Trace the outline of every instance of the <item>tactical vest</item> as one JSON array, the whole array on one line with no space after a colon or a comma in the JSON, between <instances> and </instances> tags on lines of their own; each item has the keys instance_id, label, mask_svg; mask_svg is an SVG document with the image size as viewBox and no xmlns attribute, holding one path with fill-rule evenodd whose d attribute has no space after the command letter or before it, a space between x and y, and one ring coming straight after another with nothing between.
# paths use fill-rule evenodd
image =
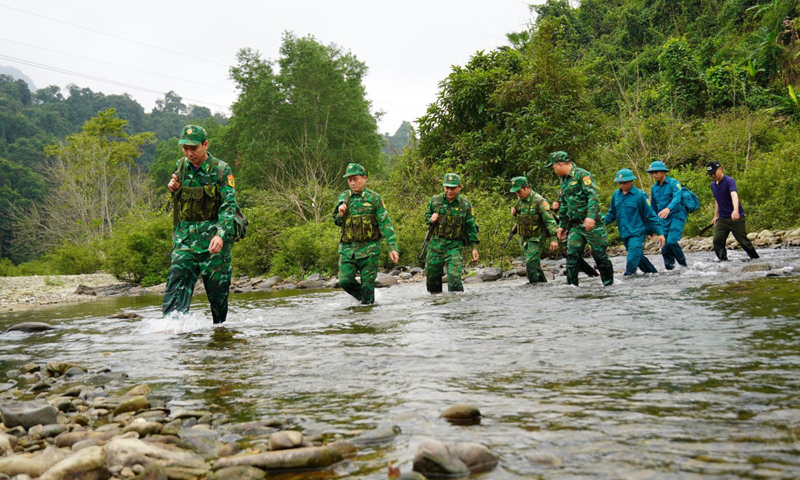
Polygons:
<instances>
[{"instance_id":1,"label":"tactical vest","mask_svg":"<svg viewBox=\"0 0 800 480\"><path fill-rule=\"evenodd\" d=\"M345 199L344 203L348 206L342 224L342 232L340 241L343 243L362 242L380 240L381 236L377 215L374 211L368 214L353 215L349 214L351 210L350 201L351 192L348 190L345 195Z\"/></svg>"},{"instance_id":2,"label":"tactical vest","mask_svg":"<svg viewBox=\"0 0 800 480\"><path fill-rule=\"evenodd\" d=\"M184 164L189 160L183 160L180 170L179 181L181 185L174 193L173 210L173 220L176 225L181 221L216 221L221 203L221 192L219 184L207 185L194 187L182 186L187 166ZM219 162L214 157L209 170L216 170ZM217 178L216 174L213 178Z\"/></svg>"},{"instance_id":3,"label":"tactical vest","mask_svg":"<svg viewBox=\"0 0 800 480\"><path fill-rule=\"evenodd\" d=\"M441 197L438 197L434 202L434 212L439 214L438 219L434 225L432 235L442 238L452 240L463 240L464 236L465 217L466 215L463 202L459 199L459 207L464 211L462 215L455 215L438 213L442 205Z\"/></svg>"},{"instance_id":4,"label":"tactical vest","mask_svg":"<svg viewBox=\"0 0 800 480\"><path fill-rule=\"evenodd\" d=\"M525 239L533 237L540 236L541 232L541 222L538 215L518 214L517 219L518 234Z\"/></svg>"}]
</instances>

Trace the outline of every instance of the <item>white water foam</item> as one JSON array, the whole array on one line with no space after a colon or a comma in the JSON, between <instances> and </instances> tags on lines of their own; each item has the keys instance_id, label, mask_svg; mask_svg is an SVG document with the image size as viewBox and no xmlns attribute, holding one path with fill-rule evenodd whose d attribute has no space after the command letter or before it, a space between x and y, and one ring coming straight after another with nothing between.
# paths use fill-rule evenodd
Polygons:
<instances>
[{"instance_id":1,"label":"white water foam","mask_svg":"<svg viewBox=\"0 0 800 480\"><path fill-rule=\"evenodd\" d=\"M177 312L174 312L162 318L143 318L135 332L141 334L177 334L209 330L213 328L213 322L210 318L198 312L183 313Z\"/></svg>"}]
</instances>

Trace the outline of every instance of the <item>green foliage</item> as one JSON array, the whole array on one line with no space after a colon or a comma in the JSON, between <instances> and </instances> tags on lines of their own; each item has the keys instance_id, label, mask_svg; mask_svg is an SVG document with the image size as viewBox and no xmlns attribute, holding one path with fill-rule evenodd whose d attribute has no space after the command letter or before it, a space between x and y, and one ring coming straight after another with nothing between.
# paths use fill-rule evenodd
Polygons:
<instances>
[{"instance_id":1,"label":"green foliage","mask_svg":"<svg viewBox=\"0 0 800 480\"><path fill-rule=\"evenodd\" d=\"M322 223L311 223L289 228L281 232L279 240L281 247L272 259L270 274L288 276L292 275L302 277L312 273L332 274L337 271L338 259L338 248L340 228L331 221Z\"/></svg>"},{"instance_id":2,"label":"green foliage","mask_svg":"<svg viewBox=\"0 0 800 480\"><path fill-rule=\"evenodd\" d=\"M148 285L153 285L165 282L167 277L170 264L170 253L172 249L172 220L169 215L146 212L133 212L120 220L113 234L103 242L102 248L105 254L104 268L120 280Z\"/></svg>"},{"instance_id":3,"label":"green foliage","mask_svg":"<svg viewBox=\"0 0 800 480\"><path fill-rule=\"evenodd\" d=\"M244 214L250 222L247 235L244 239L234 245L232 252L232 261L234 272L253 276L267 274L273 268L273 259L282 247L281 236L286 229L295 225L295 219L286 209L274 208L263 205L257 205L243 210Z\"/></svg>"},{"instance_id":4,"label":"green foliage","mask_svg":"<svg viewBox=\"0 0 800 480\"><path fill-rule=\"evenodd\" d=\"M669 105L679 114L688 115L698 115L703 113L705 105L705 87L695 58L692 50L684 38L672 38L664 44L662 53L658 58L664 84L664 89L668 96L667 100Z\"/></svg>"},{"instance_id":5,"label":"green foliage","mask_svg":"<svg viewBox=\"0 0 800 480\"><path fill-rule=\"evenodd\" d=\"M84 244L74 244L65 242L50 253L46 254L41 260L52 267L51 273L55 273L63 275L74 275L96 273L100 268L102 263L99 252L92 246Z\"/></svg>"}]
</instances>

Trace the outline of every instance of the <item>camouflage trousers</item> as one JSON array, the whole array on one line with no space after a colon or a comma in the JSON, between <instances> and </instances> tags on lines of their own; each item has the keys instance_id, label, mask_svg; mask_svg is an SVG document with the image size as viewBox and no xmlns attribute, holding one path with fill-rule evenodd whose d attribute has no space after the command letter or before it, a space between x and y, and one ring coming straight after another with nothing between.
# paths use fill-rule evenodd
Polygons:
<instances>
[{"instance_id":1,"label":"camouflage trousers","mask_svg":"<svg viewBox=\"0 0 800 480\"><path fill-rule=\"evenodd\" d=\"M443 251L439 251L429 248L427 252L425 272L427 290L431 293L442 293L443 285L442 279L445 265L447 268L448 292L463 291L462 274L463 266L461 246Z\"/></svg>"},{"instance_id":2,"label":"camouflage trousers","mask_svg":"<svg viewBox=\"0 0 800 480\"><path fill-rule=\"evenodd\" d=\"M613 284L613 268L606 251L608 243L606 232L603 225L599 224L591 231L587 233L582 226L572 226L567 235L567 283L573 285L578 285L578 263L579 259L583 254L584 249L587 243L590 247L602 280L603 285L607 286Z\"/></svg>"},{"instance_id":3,"label":"camouflage trousers","mask_svg":"<svg viewBox=\"0 0 800 480\"><path fill-rule=\"evenodd\" d=\"M347 293L359 300L363 304L374 304L374 297L375 281L377 276L379 255L372 255L362 258L350 258L340 255L338 276L340 285ZM356 280L356 276L360 271L361 283Z\"/></svg>"},{"instance_id":4,"label":"camouflage trousers","mask_svg":"<svg viewBox=\"0 0 800 480\"><path fill-rule=\"evenodd\" d=\"M213 323L223 323L226 319L228 308L228 298L232 273L230 248L224 248L219 254L211 254L207 252L197 253L188 248L175 248L172 253L171 264L166 285L162 308L163 315L167 315L173 311L188 312L194 288L199 275L202 276L212 313Z\"/></svg>"},{"instance_id":5,"label":"camouflage trousers","mask_svg":"<svg viewBox=\"0 0 800 480\"><path fill-rule=\"evenodd\" d=\"M525 258L525 262L527 277L530 283L546 283L547 281L541 268L541 259L544 249L545 242L538 238L532 238L527 240L523 240L523 251Z\"/></svg>"}]
</instances>

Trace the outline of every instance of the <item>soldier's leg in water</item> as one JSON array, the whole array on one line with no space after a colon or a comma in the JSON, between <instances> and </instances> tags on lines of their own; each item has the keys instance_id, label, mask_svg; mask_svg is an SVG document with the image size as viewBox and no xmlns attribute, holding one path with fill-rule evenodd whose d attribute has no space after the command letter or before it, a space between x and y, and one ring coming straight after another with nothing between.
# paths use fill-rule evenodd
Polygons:
<instances>
[{"instance_id":1,"label":"soldier's leg in water","mask_svg":"<svg viewBox=\"0 0 800 480\"><path fill-rule=\"evenodd\" d=\"M464 291L462 280L463 262L461 249L455 250L447 253L445 260L447 267L448 288L448 292L457 292Z\"/></svg>"},{"instance_id":2,"label":"soldier's leg in water","mask_svg":"<svg viewBox=\"0 0 800 480\"><path fill-rule=\"evenodd\" d=\"M626 259L626 267L624 272L624 276L634 275L636 272L643 255L643 243L641 242L639 237L634 236L630 237L622 238L627 254Z\"/></svg>"},{"instance_id":3,"label":"soldier's leg in water","mask_svg":"<svg viewBox=\"0 0 800 480\"><path fill-rule=\"evenodd\" d=\"M730 220L726 219L717 219L715 226L713 240L713 248L717 257L721 261L726 261L728 260L727 256L726 243L728 235L730 231L730 226L729 224Z\"/></svg>"},{"instance_id":4,"label":"soldier's leg in water","mask_svg":"<svg viewBox=\"0 0 800 480\"><path fill-rule=\"evenodd\" d=\"M436 252L429 248L427 253L425 270L426 280L426 286L429 293L442 293L442 280L444 265L444 256L441 254Z\"/></svg>"},{"instance_id":5,"label":"soldier's leg in water","mask_svg":"<svg viewBox=\"0 0 800 480\"><path fill-rule=\"evenodd\" d=\"M352 258L346 258L342 255L340 255L339 264L339 271L338 275L340 286L349 294L358 300L362 300L362 295L361 286L356 279L359 268L359 266L356 260Z\"/></svg>"},{"instance_id":6,"label":"soldier's leg in water","mask_svg":"<svg viewBox=\"0 0 800 480\"><path fill-rule=\"evenodd\" d=\"M608 242L604 226L598 226L586 234L586 239L592 251L592 255L599 270L602 282L605 287L613 284L613 267L607 253L607 248Z\"/></svg>"},{"instance_id":7,"label":"soldier's leg in water","mask_svg":"<svg viewBox=\"0 0 800 480\"><path fill-rule=\"evenodd\" d=\"M165 316L174 311L186 313L189 309L191 300L195 284L197 280L199 272L199 266L194 254L190 249L174 249L172 253L171 265L169 270L162 307L162 312Z\"/></svg>"},{"instance_id":8,"label":"soldier's leg in water","mask_svg":"<svg viewBox=\"0 0 800 480\"><path fill-rule=\"evenodd\" d=\"M578 286L578 260L582 255L586 244L586 240L582 227L571 227L567 235L567 259L566 263L567 275L567 284Z\"/></svg>"},{"instance_id":9,"label":"soldier's leg in water","mask_svg":"<svg viewBox=\"0 0 800 480\"><path fill-rule=\"evenodd\" d=\"M525 242L523 249L526 261L526 272L529 283L546 283L547 281L541 268L541 264L542 248L543 242L536 240L529 240Z\"/></svg>"},{"instance_id":10,"label":"soldier's leg in water","mask_svg":"<svg viewBox=\"0 0 800 480\"><path fill-rule=\"evenodd\" d=\"M220 253L216 254L205 253L201 256L200 269L206 291L208 297L214 324L222 323L226 320L228 309L228 301L232 272L230 247L226 246Z\"/></svg>"},{"instance_id":11,"label":"soldier's leg in water","mask_svg":"<svg viewBox=\"0 0 800 480\"><path fill-rule=\"evenodd\" d=\"M684 253L679 243L682 237L683 230L685 225L685 220L676 218L672 220L668 228L665 232L666 236L666 246L670 248L672 256L681 266L686 267L687 265Z\"/></svg>"},{"instance_id":12,"label":"soldier's leg in water","mask_svg":"<svg viewBox=\"0 0 800 480\"><path fill-rule=\"evenodd\" d=\"M746 230L745 218L741 217L740 219L732 222L731 230L735 239L741 246L751 259L757 259L759 256L751 242L747 237Z\"/></svg>"},{"instance_id":13,"label":"soldier's leg in water","mask_svg":"<svg viewBox=\"0 0 800 480\"><path fill-rule=\"evenodd\" d=\"M370 304L374 303L374 296L375 282L378 271L379 255L373 255L360 260L361 274L361 300L362 304Z\"/></svg>"}]
</instances>

